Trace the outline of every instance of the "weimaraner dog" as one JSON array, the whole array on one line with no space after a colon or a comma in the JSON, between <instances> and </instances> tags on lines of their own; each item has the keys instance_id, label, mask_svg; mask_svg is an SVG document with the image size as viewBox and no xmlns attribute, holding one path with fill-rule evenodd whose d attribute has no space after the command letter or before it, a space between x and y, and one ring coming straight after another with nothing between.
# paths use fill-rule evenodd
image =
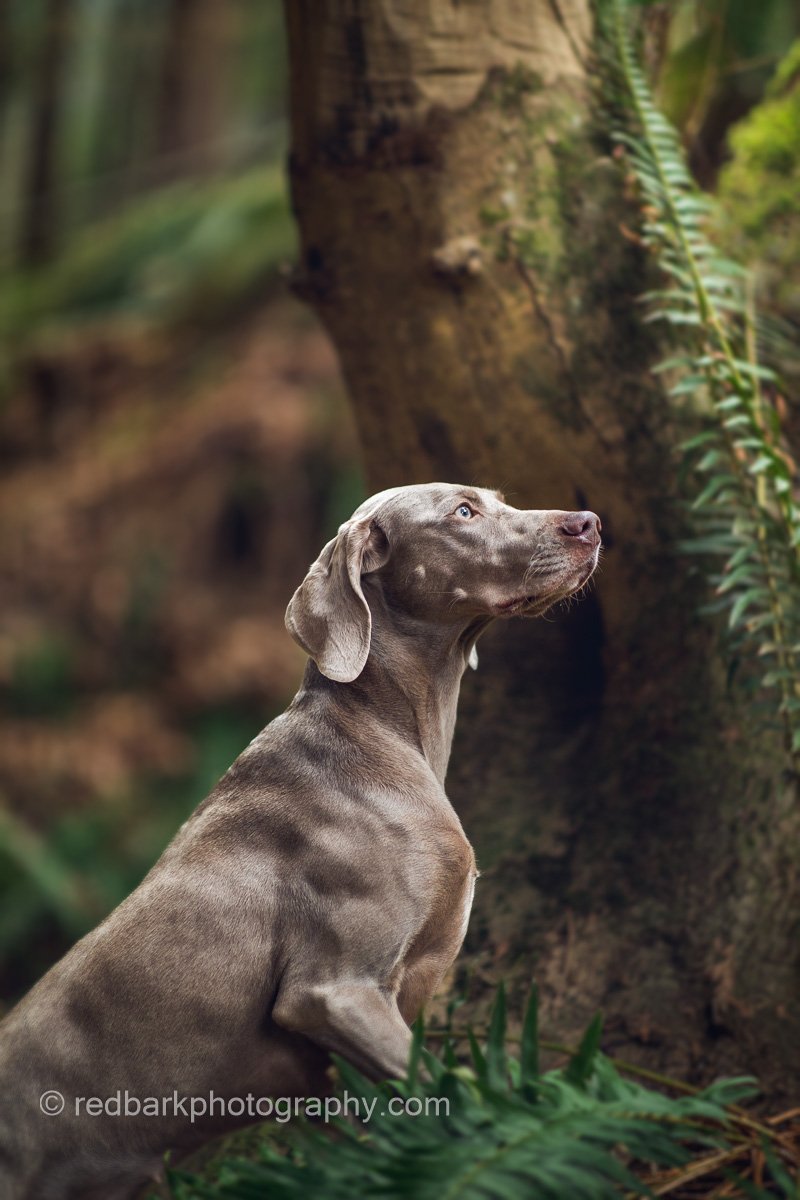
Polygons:
<instances>
[{"instance_id":1,"label":"weimaraner dog","mask_svg":"<svg viewBox=\"0 0 800 1200\"><path fill-rule=\"evenodd\" d=\"M192 1123L175 1097L308 1097L326 1094L328 1052L336 1051L373 1079L403 1077L410 1045L409 1024L432 995L462 945L477 877L473 852L444 790L460 683L479 636L493 619L538 615L585 584L598 562L600 522L592 512L518 511L490 490L436 483L387 489L363 503L323 550L289 603L285 624L310 658L301 688L287 710L258 735L184 825L138 889L55 965L0 1025L0 1199L5 1200L106 1200L132 1196L159 1168L168 1147L181 1152L254 1114L213 1113ZM86 1099L118 1095L166 1099L159 1114L117 1115L113 1104L92 1115Z\"/></svg>"}]
</instances>

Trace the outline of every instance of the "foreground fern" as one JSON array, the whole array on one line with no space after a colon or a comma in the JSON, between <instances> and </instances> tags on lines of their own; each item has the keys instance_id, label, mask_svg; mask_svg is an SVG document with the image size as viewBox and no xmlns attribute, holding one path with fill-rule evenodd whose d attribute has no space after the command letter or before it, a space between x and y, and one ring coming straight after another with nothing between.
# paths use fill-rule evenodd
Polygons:
<instances>
[{"instance_id":1,"label":"foreground fern","mask_svg":"<svg viewBox=\"0 0 800 1200\"><path fill-rule=\"evenodd\" d=\"M506 1200L614 1200L626 1194L641 1196L649 1192L631 1167L637 1162L674 1167L690 1159L687 1144L725 1146L733 1133L725 1106L752 1092L750 1081L734 1080L716 1084L703 1093L674 1099L625 1079L599 1051L600 1022L595 1020L565 1069L539 1072L535 994L528 1005L518 1058L507 1053L503 989L499 990L485 1048L470 1035L471 1070L459 1065L449 1041L437 1056L422 1048L422 1028L417 1028L407 1082L374 1087L344 1062L337 1063L346 1092L376 1102L371 1122L356 1125L337 1119L333 1130L301 1121L289 1130L289 1152L280 1153L265 1139L254 1161L234 1160L221 1164L216 1183L178 1174L173 1175L174 1200L288 1200L316 1194L330 1200L353 1200L354 1196L414 1197L418 1200L474 1200L496 1197ZM389 1115L387 1105L393 1096L418 1098L422 1107L428 1097L448 1102L436 1116ZM418 1078L423 1063L430 1078Z\"/></svg>"},{"instance_id":2,"label":"foreground fern","mask_svg":"<svg viewBox=\"0 0 800 1200\"><path fill-rule=\"evenodd\" d=\"M800 512L793 495L796 467L783 445L779 412L768 390L777 377L757 362L747 273L718 254L703 231L709 205L690 179L676 133L655 106L632 45L625 0L606 0L601 9L607 19L606 34L613 47L614 73L621 101L616 112L616 137L637 180L643 213L642 236L668 280L668 286L644 297L652 305L648 319L665 321L679 331L682 353L657 368L674 378L669 395L691 397L704 420L705 430L685 445L699 484L694 507L701 525L700 536L685 548L723 561L713 581L739 647L752 651L763 688L777 691L788 753L796 759L800 751L800 693L796 660L800 638ZM759 665L770 658L767 671Z\"/></svg>"}]
</instances>

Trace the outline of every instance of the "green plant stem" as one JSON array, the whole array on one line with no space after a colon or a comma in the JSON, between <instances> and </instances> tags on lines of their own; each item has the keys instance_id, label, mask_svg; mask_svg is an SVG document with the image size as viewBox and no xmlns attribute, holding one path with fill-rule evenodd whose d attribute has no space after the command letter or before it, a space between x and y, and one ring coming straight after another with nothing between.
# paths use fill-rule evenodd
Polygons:
<instances>
[{"instance_id":1,"label":"green plant stem","mask_svg":"<svg viewBox=\"0 0 800 1200\"><path fill-rule=\"evenodd\" d=\"M768 576L773 614L773 635L780 670L780 685L785 740L787 753L797 766L798 753L793 746L793 733L788 701L790 695L799 695L797 661L786 633L786 626L783 605L772 574ZM752 279L748 276L746 292L745 329L747 359L754 368L757 364L757 355L755 335L754 294ZM763 432L766 428L763 410L763 397L757 374L753 371L753 392L754 408L757 421ZM760 558L766 559L769 553L768 542L763 524L759 523L758 529ZM767 508L766 482L762 474L757 479L757 498L763 509ZM790 673L794 681L791 688L784 672Z\"/></svg>"}]
</instances>

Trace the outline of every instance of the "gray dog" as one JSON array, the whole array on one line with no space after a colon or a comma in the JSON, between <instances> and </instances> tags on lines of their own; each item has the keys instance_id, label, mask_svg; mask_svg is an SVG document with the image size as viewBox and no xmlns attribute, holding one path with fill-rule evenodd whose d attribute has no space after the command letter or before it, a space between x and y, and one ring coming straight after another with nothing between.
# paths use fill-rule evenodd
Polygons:
<instances>
[{"instance_id":1,"label":"gray dog","mask_svg":"<svg viewBox=\"0 0 800 1200\"><path fill-rule=\"evenodd\" d=\"M184 825L137 890L51 969L0 1026L0 1199L54 1200L129 1197L158 1172L167 1147L182 1151L264 1110L241 1112L242 1097L315 1097L327 1092L328 1051L336 1051L373 1079L404 1075L413 1021L455 958L466 931L476 876L474 854L443 788L463 670L476 663L475 642L493 618L538 615L585 584L598 562L600 522L592 512L517 511L493 491L438 483L387 490L364 502L324 549L288 605L286 627L310 657L301 689L287 710L256 738ZM182 1097L217 1097L204 1119L188 1120Z\"/></svg>"}]
</instances>

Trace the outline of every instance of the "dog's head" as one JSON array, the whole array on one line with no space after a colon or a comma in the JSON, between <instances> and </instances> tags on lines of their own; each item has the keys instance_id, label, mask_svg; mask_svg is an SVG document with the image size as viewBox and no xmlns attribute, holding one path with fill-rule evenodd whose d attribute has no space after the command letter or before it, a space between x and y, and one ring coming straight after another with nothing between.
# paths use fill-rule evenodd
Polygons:
<instances>
[{"instance_id":1,"label":"dog's head","mask_svg":"<svg viewBox=\"0 0 800 1200\"><path fill-rule=\"evenodd\" d=\"M323 550L289 604L286 616L287 629L329 678L350 683L363 671L370 649L372 618L366 592L380 586L388 609L402 619L465 628L476 621L513 616L537 616L587 583L597 564L600 548L600 521L594 513L553 510L518 510L506 504L499 493L485 489L435 483L389 489L365 501Z\"/></svg>"}]
</instances>

